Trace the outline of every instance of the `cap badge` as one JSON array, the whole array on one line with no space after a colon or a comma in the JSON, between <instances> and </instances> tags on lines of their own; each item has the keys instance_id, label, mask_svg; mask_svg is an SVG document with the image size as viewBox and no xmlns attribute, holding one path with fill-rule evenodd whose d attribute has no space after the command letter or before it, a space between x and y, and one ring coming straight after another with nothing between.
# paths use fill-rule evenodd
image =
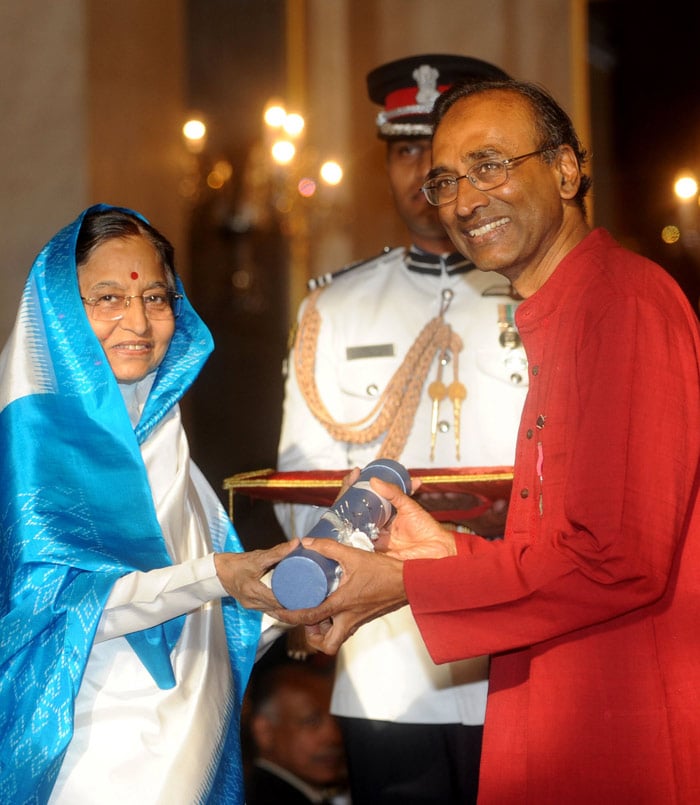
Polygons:
<instances>
[{"instance_id":1,"label":"cap badge","mask_svg":"<svg viewBox=\"0 0 700 805\"><path fill-rule=\"evenodd\" d=\"M440 93L437 88L437 83L439 75L439 71L427 64L420 66L413 71L412 76L416 82L418 87L418 91L416 97L416 102L421 105L431 108Z\"/></svg>"}]
</instances>

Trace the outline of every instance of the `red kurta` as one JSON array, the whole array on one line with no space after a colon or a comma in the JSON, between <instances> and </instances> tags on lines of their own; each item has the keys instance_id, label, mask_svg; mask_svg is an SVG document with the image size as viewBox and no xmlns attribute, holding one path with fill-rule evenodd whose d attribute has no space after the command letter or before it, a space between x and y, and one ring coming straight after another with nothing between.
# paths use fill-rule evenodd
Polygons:
<instances>
[{"instance_id":1,"label":"red kurta","mask_svg":"<svg viewBox=\"0 0 700 805\"><path fill-rule=\"evenodd\" d=\"M457 558L406 561L404 575L410 604L432 657L439 663L487 653L493 654L480 784L480 803L557 804L700 803L700 507L697 502L700 447L700 338L697 318L679 288L661 268L617 245L605 231L597 229L569 253L543 287L520 306L516 320L527 351L531 378L518 440L514 487L505 539L494 543L462 536Z\"/></svg>"}]
</instances>

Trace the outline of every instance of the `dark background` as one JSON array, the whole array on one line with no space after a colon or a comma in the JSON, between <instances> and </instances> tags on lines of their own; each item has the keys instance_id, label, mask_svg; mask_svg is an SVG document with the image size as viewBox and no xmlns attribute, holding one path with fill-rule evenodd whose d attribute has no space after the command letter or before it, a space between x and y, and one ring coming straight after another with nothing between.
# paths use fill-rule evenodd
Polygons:
<instances>
[{"instance_id":1,"label":"dark background","mask_svg":"<svg viewBox=\"0 0 700 805\"><path fill-rule=\"evenodd\" d=\"M240 185L235 176L232 185L224 194L204 191L193 211L191 237L191 298L212 332L217 347L188 396L188 431L193 456L228 508L228 495L222 488L224 479L236 473L275 466L283 397L282 365L285 355L289 324L287 309L288 284L286 246L276 225L237 232L234 221L239 202ZM194 0L188 4L189 70L188 76L190 108L205 114L212 137L206 146L210 159L227 158L239 172L260 133L262 111L267 98L285 96L284 0ZM246 548L276 544L284 539L269 505L236 495L234 521ZM244 274L247 284L240 288L233 279Z\"/></svg>"},{"instance_id":2,"label":"dark background","mask_svg":"<svg viewBox=\"0 0 700 805\"><path fill-rule=\"evenodd\" d=\"M629 247L659 262L678 280L697 309L700 286L697 260L680 244L669 246L661 242L660 233L665 225L679 222L678 205L672 191L673 180L680 171L690 169L700 173L700 5L657 1L638 3L627 0L602 0L589 3L590 57L593 89L592 106L593 159L600 149L608 160L600 174L594 174L596 196L605 195L596 223L606 226ZM607 74L607 81L600 82L600 76Z\"/></svg>"}]
</instances>

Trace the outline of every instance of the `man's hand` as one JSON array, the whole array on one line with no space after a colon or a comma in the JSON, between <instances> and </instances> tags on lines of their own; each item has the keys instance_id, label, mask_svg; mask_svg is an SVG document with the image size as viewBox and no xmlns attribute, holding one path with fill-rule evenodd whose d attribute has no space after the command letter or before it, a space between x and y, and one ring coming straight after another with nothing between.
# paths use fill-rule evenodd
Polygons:
<instances>
[{"instance_id":1,"label":"man's hand","mask_svg":"<svg viewBox=\"0 0 700 805\"><path fill-rule=\"evenodd\" d=\"M314 648L329 654L335 654L346 639L353 634L362 624L401 607L406 603L402 563L396 559L380 554L342 545L331 539L315 539L304 538L303 545L338 562L342 569L339 587L324 602L314 609L294 610L277 609L270 614L286 623L307 625L307 642Z\"/></svg>"},{"instance_id":2,"label":"man's hand","mask_svg":"<svg viewBox=\"0 0 700 805\"><path fill-rule=\"evenodd\" d=\"M260 610L267 612L279 608L279 603L269 587L261 579L285 556L298 545L298 539L275 546L267 550L258 550L242 553L223 553L215 554L214 559L217 574L226 591L246 608Z\"/></svg>"},{"instance_id":3,"label":"man's hand","mask_svg":"<svg viewBox=\"0 0 700 805\"><path fill-rule=\"evenodd\" d=\"M375 544L375 550L386 552L390 556L401 560L421 558L442 558L457 554L454 535L434 519L422 506L401 491L397 486L385 482L378 478L372 478L370 483L375 492L388 500L396 510L396 514L385 529L384 528Z\"/></svg>"},{"instance_id":4,"label":"man's hand","mask_svg":"<svg viewBox=\"0 0 700 805\"><path fill-rule=\"evenodd\" d=\"M396 515L377 540L376 547L385 553L374 553L342 545L330 539L303 539L303 545L341 564L342 573L338 589L316 608L292 611L279 609L271 613L284 622L307 625L307 640L311 646L326 653L335 654L344 641L365 623L399 608L407 603L403 580L403 558L441 558L457 554L454 536L444 528L426 511L396 486L373 477L370 483L375 492L388 500L395 508Z\"/></svg>"}]
</instances>

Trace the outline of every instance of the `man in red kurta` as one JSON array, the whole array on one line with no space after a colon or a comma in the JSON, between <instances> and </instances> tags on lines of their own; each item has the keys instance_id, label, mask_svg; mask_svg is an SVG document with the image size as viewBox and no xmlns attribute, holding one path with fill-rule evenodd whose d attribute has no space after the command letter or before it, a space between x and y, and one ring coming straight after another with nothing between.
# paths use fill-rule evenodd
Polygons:
<instances>
[{"instance_id":1,"label":"man in red kurta","mask_svg":"<svg viewBox=\"0 0 700 805\"><path fill-rule=\"evenodd\" d=\"M480 792L482 801L556 803L700 802L700 521L695 506L700 445L699 343L694 313L660 269L616 246L605 232L597 229L564 258L546 284L520 307L518 323L531 366L531 387L522 418L507 533L502 543L458 542L457 557L406 562L404 578L409 601L432 656L439 662L480 652L492 654Z\"/></svg>"},{"instance_id":2,"label":"man in red kurta","mask_svg":"<svg viewBox=\"0 0 700 805\"><path fill-rule=\"evenodd\" d=\"M439 663L489 653L492 660L478 801L491 804L700 803L700 508L698 501L700 454L700 334L697 317L677 285L660 267L620 247L603 229L589 230L583 202L590 181L582 172L585 154L567 116L542 89L517 82L487 82L451 90L438 103L432 169L424 188L456 246L482 270L504 273L524 300L516 317L530 367L530 388L519 432L512 497L504 540L492 542L446 532L404 494L375 480L372 486L391 499L398 513L389 535L390 556L354 551L321 539L312 546L342 563L344 577L338 590L318 609L295 617L313 624L309 640L331 652L363 622L408 600L432 657Z\"/></svg>"}]
</instances>

